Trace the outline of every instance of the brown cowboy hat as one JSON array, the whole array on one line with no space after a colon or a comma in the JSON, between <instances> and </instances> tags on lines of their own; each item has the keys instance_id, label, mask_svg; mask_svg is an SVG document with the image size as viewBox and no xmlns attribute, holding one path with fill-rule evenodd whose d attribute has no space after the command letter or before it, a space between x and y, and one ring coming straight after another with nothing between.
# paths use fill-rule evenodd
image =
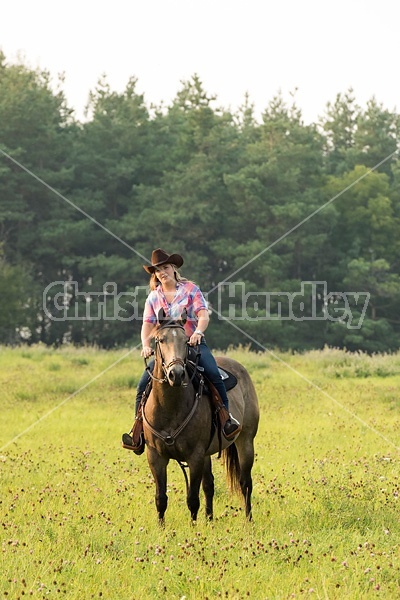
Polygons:
<instances>
[{"instance_id":1,"label":"brown cowboy hat","mask_svg":"<svg viewBox=\"0 0 400 600\"><path fill-rule=\"evenodd\" d=\"M153 274L156 268L164 264L172 264L179 268L181 267L184 261L182 257L178 254L169 254L160 248L157 249L153 250L151 258L151 265L143 265L143 267L149 274Z\"/></svg>"}]
</instances>

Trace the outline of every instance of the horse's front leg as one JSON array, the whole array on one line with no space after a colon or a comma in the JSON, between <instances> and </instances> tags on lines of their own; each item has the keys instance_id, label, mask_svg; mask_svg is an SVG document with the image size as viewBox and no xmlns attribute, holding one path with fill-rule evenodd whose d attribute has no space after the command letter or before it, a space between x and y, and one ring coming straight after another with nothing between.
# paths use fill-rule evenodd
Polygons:
<instances>
[{"instance_id":1,"label":"horse's front leg","mask_svg":"<svg viewBox=\"0 0 400 600\"><path fill-rule=\"evenodd\" d=\"M212 473L211 457L206 455L204 465L202 483L203 490L205 495L206 503L206 515L209 520L213 520L213 508L214 486L214 477Z\"/></svg>"},{"instance_id":2,"label":"horse's front leg","mask_svg":"<svg viewBox=\"0 0 400 600\"><path fill-rule=\"evenodd\" d=\"M187 496L187 505L191 513L192 521L196 521L199 508L200 504L199 493L203 475L204 463L204 455L202 458L195 461L188 461L189 468L190 472L190 476L189 485Z\"/></svg>"},{"instance_id":3,"label":"horse's front leg","mask_svg":"<svg viewBox=\"0 0 400 600\"><path fill-rule=\"evenodd\" d=\"M168 458L161 456L154 450L152 448L148 448L148 462L155 481L156 488L155 501L158 514L159 524L164 526L164 516L167 508L168 498L166 491L167 487L167 467L169 460Z\"/></svg>"}]
</instances>

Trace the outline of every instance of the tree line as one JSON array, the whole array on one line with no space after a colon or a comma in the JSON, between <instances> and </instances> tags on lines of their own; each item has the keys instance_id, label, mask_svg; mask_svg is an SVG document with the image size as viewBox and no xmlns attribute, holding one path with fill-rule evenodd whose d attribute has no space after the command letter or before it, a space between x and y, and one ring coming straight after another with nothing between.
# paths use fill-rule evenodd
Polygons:
<instances>
[{"instance_id":1,"label":"tree line","mask_svg":"<svg viewBox=\"0 0 400 600\"><path fill-rule=\"evenodd\" d=\"M139 343L140 316L148 278L142 267L156 246L185 256L182 274L198 283L207 296L213 320L207 336L212 347L223 348L233 345L301 350L327 345L371 352L392 351L400 346L400 274L400 164L398 154L400 116L371 98L363 109L358 105L352 89L337 94L317 123L305 124L294 98L289 103L279 94L272 98L258 119L248 96L236 112L222 108L196 75L183 82L170 106L149 106L137 89L137 78L130 78L123 93L113 91L104 77L90 95L87 120L80 122L68 105L61 84L55 89L49 72L31 69L23 63L11 64L0 53L0 343L91 344L108 347Z\"/></svg>"}]
</instances>

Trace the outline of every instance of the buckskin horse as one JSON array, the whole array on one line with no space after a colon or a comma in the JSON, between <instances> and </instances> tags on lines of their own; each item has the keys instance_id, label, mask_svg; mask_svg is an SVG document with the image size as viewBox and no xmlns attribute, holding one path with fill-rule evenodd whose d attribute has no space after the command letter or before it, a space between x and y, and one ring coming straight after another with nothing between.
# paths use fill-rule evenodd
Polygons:
<instances>
[{"instance_id":1,"label":"buckskin horse","mask_svg":"<svg viewBox=\"0 0 400 600\"><path fill-rule=\"evenodd\" d=\"M188 370L188 339L184 331L185 316L174 322L160 316L155 335L155 362L152 376L152 389L143 408L143 426L147 449L147 459L156 484L155 500L159 522L163 524L168 501L167 494L167 467L170 460L176 460L182 468L185 475L187 490L187 505L190 511L192 521L196 521L200 504L199 493L202 484L206 502L205 510L208 520L213 518L214 477L212 473L211 456L221 450L231 488L242 493L245 505L245 513L248 519L252 519L252 508L251 504L252 484L251 472L254 460L254 438L257 432L259 417L258 401L254 386L246 369L235 360L225 357L216 358L218 366L237 378L237 385L228 392L230 411L243 427L233 441L228 441L218 433L215 423L215 415L208 395L202 392L202 385L196 390ZM185 471L186 466L189 471L189 478Z\"/></svg>"}]
</instances>

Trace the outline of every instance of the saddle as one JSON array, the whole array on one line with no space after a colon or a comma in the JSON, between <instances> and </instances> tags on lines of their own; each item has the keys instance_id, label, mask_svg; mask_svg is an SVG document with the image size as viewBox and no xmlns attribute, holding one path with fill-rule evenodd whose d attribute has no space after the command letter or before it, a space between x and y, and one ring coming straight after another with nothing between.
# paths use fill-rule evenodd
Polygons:
<instances>
[{"instance_id":1,"label":"saddle","mask_svg":"<svg viewBox=\"0 0 400 600\"><path fill-rule=\"evenodd\" d=\"M230 416L222 401L220 395L215 387L207 378L204 374L204 369L197 364L199 356L198 351L195 347L189 347L186 367L188 374L192 381L195 389L197 393L203 393L209 396L210 406L213 415L210 436L210 445L216 430L218 435L219 447L218 459L221 457L222 445L222 431L227 420ZM231 390L236 386L238 381L235 375L230 372L225 370L218 366L218 369L227 391Z\"/></svg>"},{"instance_id":2,"label":"saddle","mask_svg":"<svg viewBox=\"0 0 400 600\"><path fill-rule=\"evenodd\" d=\"M204 374L204 369L197 364L197 351L195 347L189 347L188 354L187 369L189 377L193 378L192 381L197 392L199 387L201 378L204 380L204 385L203 392L210 396L210 384ZM231 372L224 370L220 367L218 367L219 372L224 383L227 392L232 389L237 385L237 378Z\"/></svg>"}]
</instances>

